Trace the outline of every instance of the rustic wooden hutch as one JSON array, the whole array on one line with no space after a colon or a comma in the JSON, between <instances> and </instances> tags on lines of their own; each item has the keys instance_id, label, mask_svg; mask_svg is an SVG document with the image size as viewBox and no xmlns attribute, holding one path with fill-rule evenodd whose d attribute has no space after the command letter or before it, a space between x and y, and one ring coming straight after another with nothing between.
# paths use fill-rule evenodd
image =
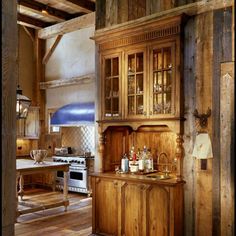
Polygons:
<instances>
[{"instance_id":1,"label":"rustic wooden hutch","mask_svg":"<svg viewBox=\"0 0 236 236\"><path fill-rule=\"evenodd\" d=\"M185 14L170 18L142 20L103 30L96 30L95 37L99 57L98 80L99 89L98 94L98 108L99 148L99 158L102 164L101 173L95 174L93 180L93 233L116 235L183 235L183 178L182 174L183 152L183 84L182 80L183 60L183 25L186 18ZM145 145L150 148L154 159L154 168L160 169L162 164L158 156L163 152L167 154L167 163L175 178L170 181L159 183L140 178L136 178L127 174L120 175L112 174L121 161L122 155L129 152L132 147L141 148ZM144 217L135 211L145 211ZM108 210L103 209L104 204L109 204ZM135 200L131 198L135 195Z\"/></svg>"}]
</instances>

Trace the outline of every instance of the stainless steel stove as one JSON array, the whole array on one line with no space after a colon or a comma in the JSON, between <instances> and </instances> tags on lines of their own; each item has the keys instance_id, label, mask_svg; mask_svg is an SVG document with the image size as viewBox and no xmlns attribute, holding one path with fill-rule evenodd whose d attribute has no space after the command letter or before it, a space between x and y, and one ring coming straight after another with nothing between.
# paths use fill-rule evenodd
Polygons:
<instances>
[{"instance_id":1,"label":"stainless steel stove","mask_svg":"<svg viewBox=\"0 0 236 236\"><path fill-rule=\"evenodd\" d=\"M71 155L67 154L69 155L59 156L52 156L53 162L57 162L68 163L70 164L68 178L68 189L69 191L85 193L89 193L88 186L88 174L86 162L86 157L84 156L79 156ZM63 188L64 177L64 173L60 171L57 172L56 183L56 188L62 190Z\"/></svg>"}]
</instances>

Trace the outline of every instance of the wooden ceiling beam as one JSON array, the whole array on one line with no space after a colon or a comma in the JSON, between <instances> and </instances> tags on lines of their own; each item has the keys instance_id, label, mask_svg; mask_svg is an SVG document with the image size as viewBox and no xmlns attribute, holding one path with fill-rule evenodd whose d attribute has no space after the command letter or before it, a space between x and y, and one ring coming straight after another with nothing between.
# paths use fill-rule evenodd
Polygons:
<instances>
[{"instance_id":1,"label":"wooden ceiling beam","mask_svg":"<svg viewBox=\"0 0 236 236\"><path fill-rule=\"evenodd\" d=\"M17 19L18 23L21 23L22 22L27 24L28 25L36 26L38 28L44 28L49 26L53 24L46 22L45 22L38 19L32 18L26 15L24 15L20 13L17 14Z\"/></svg>"},{"instance_id":2,"label":"wooden ceiling beam","mask_svg":"<svg viewBox=\"0 0 236 236\"><path fill-rule=\"evenodd\" d=\"M50 15L57 18L65 20L71 19L73 16L70 14L64 11L57 9L54 8L49 6L49 5L42 4L42 3L30 0L18 0L18 4L22 6L26 7L29 9L31 9L39 13L49 17Z\"/></svg>"},{"instance_id":3,"label":"wooden ceiling beam","mask_svg":"<svg viewBox=\"0 0 236 236\"><path fill-rule=\"evenodd\" d=\"M67 0L67 1L79 6L80 7L88 10L93 12L94 10L95 12L95 3L91 1L85 0Z\"/></svg>"},{"instance_id":4,"label":"wooden ceiling beam","mask_svg":"<svg viewBox=\"0 0 236 236\"><path fill-rule=\"evenodd\" d=\"M90 27L95 25L95 12L91 12L93 13L86 14L82 16L76 18L60 23L53 25L43 29L40 29L38 32L38 38L45 39L51 38L56 36L58 35L62 35L66 33L72 32L80 29Z\"/></svg>"}]
</instances>

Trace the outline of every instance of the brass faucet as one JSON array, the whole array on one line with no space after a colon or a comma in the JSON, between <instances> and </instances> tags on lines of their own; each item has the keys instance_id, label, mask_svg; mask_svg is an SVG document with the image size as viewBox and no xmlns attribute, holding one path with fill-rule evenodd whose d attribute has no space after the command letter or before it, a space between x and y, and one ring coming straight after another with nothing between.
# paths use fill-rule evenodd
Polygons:
<instances>
[{"instance_id":1,"label":"brass faucet","mask_svg":"<svg viewBox=\"0 0 236 236\"><path fill-rule=\"evenodd\" d=\"M170 171L168 167L169 165L169 161L168 157L166 153L162 152L161 154L160 152L158 163L160 163L161 159L164 160L165 165L164 168L165 166L164 170L161 171L164 172L167 177L171 171Z\"/></svg>"}]
</instances>

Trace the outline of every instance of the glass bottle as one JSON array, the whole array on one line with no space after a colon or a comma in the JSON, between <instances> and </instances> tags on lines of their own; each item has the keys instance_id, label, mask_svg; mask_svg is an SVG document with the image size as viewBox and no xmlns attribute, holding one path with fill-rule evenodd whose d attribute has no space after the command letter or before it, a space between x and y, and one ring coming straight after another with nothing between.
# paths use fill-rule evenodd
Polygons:
<instances>
[{"instance_id":1,"label":"glass bottle","mask_svg":"<svg viewBox=\"0 0 236 236\"><path fill-rule=\"evenodd\" d=\"M148 172L149 171L153 171L153 159L150 147L147 151L147 159L146 164Z\"/></svg>"}]
</instances>

